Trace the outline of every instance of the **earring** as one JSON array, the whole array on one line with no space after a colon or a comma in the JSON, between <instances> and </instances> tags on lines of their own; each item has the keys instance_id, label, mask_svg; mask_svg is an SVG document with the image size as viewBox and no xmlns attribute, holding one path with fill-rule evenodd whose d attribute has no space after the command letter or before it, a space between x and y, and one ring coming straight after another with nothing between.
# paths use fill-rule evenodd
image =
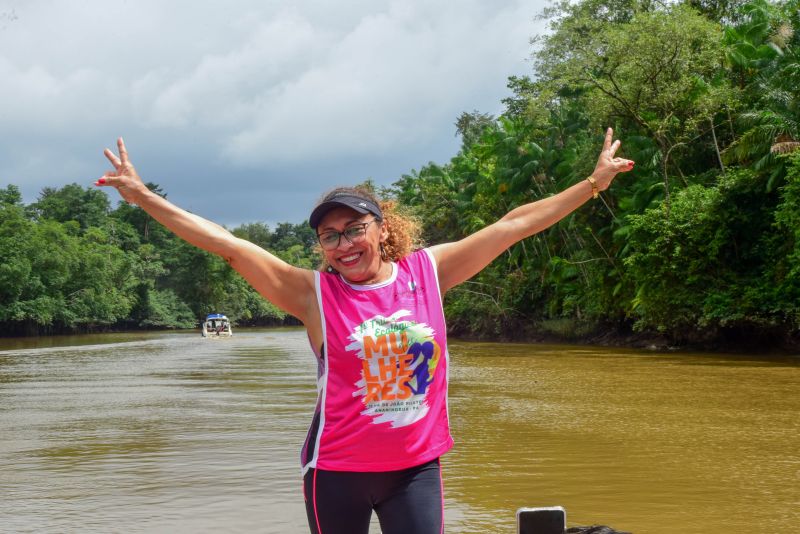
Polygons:
<instances>
[{"instance_id":1,"label":"earring","mask_svg":"<svg viewBox=\"0 0 800 534\"><path fill-rule=\"evenodd\" d=\"M384 247L384 245L382 241L380 244L379 242L381 260L382 259L384 261L388 261L389 259L388 255Z\"/></svg>"}]
</instances>

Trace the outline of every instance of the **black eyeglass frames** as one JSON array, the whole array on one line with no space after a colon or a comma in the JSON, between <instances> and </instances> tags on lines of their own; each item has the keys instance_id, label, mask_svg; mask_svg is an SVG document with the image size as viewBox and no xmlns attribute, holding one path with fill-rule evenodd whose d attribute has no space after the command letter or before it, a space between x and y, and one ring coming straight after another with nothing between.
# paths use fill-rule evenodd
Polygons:
<instances>
[{"instance_id":1,"label":"black eyeglass frames","mask_svg":"<svg viewBox=\"0 0 800 534\"><path fill-rule=\"evenodd\" d=\"M378 220L377 218L364 223L355 224L346 228L342 231L328 231L317 234L318 240L321 246L325 250L332 250L338 248L342 235L349 243L353 244L362 241L366 235L366 230L368 225Z\"/></svg>"}]
</instances>

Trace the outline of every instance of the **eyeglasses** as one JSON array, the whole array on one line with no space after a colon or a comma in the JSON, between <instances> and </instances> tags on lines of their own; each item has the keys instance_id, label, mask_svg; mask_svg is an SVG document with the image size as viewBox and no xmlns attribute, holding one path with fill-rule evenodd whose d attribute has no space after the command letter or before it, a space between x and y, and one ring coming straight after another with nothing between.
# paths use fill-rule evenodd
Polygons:
<instances>
[{"instance_id":1,"label":"eyeglasses","mask_svg":"<svg viewBox=\"0 0 800 534\"><path fill-rule=\"evenodd\" d=\"M366 229L369 224L377 221L377 219L373 219L367 222L353 225L346 228L341 232L337 231L327 231L317 235L319 243L324 250L332 250L338 248L342 236L351 244L362 241L366 235Z\"/></svg>"}]
</instances>

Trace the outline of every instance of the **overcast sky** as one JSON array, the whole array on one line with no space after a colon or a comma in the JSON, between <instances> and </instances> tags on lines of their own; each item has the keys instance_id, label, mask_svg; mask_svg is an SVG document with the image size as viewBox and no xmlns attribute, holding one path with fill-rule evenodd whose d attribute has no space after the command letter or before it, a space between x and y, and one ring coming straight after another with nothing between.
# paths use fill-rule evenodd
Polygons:
<instances>
[{"instance_id":1,"label":"overcast sky","mask_svg":"<svg viewBox=\"0 0 800 534\"><path fill-rule=\"evenodd\" d=\"M529 74L530 38L544 29L536 18L545 0L448 0L264 0L223 2L115 0L68 1L0 0L0 187L12 183L21 188L26 204L35 201L42 187L76 182L88 186L108 168L101 150L123 135L133 162L145 180L159 183L174 203L230 227L245 222L303 221L319 196L332 187L357 183L369 178L384 186L431 161L444 163L458 151L454 122L463 110L499 113L508 75Z\"/></svg>"}]
</instances>

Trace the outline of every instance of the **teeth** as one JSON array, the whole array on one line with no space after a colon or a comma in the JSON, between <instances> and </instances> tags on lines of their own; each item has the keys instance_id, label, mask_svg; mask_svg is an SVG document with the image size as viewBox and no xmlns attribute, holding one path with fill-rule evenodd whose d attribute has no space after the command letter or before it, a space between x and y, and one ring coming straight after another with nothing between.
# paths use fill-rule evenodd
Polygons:
<instances>
[{"instance_id":1,"label":"teeth","mask_svg":"<svg viewBox=\"0 0 800 534\"><path fill-rule=\"evenodd\" d=\"M359 254L353 254L353 255L345 257L340 258L340 261L347 262L352 261L356 259L361 255Z\"/></svg>"}]
</instances>

